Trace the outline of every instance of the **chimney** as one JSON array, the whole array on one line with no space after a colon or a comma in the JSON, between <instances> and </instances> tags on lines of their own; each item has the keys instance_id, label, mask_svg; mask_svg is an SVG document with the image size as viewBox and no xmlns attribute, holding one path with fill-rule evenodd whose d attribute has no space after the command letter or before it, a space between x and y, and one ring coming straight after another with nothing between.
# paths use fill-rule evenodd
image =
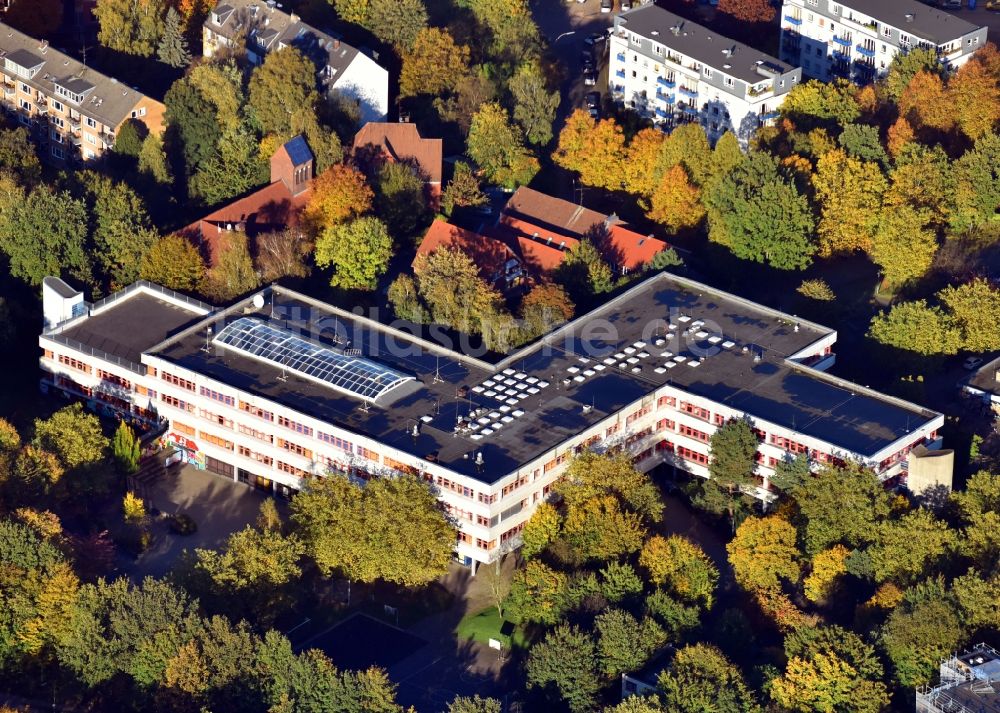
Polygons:
<instances>
[{"instance_id":1,"label":"chimney","mask_svg":"<svg viewBox=\"0 0 1000 713\"><path fill-rule=\"evenodd\" d=\"M333 41L333 48L335 49L339 49L341 44L340 39L336 37Z\"/></svg>"},{"instance_id":2,"label":"chimney","mask_svg":"<svg viewBox=\"0 0 1000 713\"><path fill-rule=\"evenodd\" d=\"M291 14L290 15L290 22L294 24L300 21L300 17L297 14L293 13Z\"/></svg>"},{"instance_id":3,"label":"chimney","mask_svg":"<svg viewBox=\"0 0 1000 713\"><path fill-rule=\"evenodd\" d=\"M912 22L914 18L914 14L912 13L906 13L905 16L906 22L910 23Z\"/></svg>"}]
</instances>

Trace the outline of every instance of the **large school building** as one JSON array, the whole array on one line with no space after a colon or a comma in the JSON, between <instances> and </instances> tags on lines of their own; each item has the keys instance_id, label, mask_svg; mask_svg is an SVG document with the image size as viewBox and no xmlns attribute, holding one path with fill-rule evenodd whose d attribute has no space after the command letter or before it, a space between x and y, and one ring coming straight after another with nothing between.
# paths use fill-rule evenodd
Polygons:
<instances>
[{"instance_id":1,"label":"large school building","mask_svg":"<svg viewBox=\"0 0 1000 713\"><path fill-rule=\"evenodd\" d=\"M412 472L433 483L459 526L456 556L468 564L488 561L504 548L517 546L522 527L574 455L582 450L625 450L642 471L666 463L707 478L710 434L730 418L750 418L760 438L757 497L770 497L769 477L780 460L805 453L816 463L856 460L873 468L884 481L905 480L908 453L917 446L938 448L942 415L826 374L834 362L835 331L663 272L646 279L599 308L560 327L533 344L501 357L450 346L443 331L391 326L280 287L268 287L225 308L213 307L148 283L138 283L93 305L61 281L50 277L43 286L46 327L40 337L42 390L84 400L95 410L122 415L160 433L164 444L178 449L189 463L218 475L291 496L306 478L336 471L362 478Z\"/></svg>"}]
</instances>

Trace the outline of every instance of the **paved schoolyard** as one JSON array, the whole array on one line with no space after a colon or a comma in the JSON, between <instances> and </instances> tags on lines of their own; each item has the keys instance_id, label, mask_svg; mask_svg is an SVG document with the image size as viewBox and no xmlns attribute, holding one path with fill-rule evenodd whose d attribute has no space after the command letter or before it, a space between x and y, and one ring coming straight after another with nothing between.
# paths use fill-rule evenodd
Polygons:
<instances>
[{"instance_id":1,"label":"paved schoolyard","mask_svg":"<svg viewBox=\"0 0 1000 713\"><path fill-rule=\"evenodd\" d=\"M147 508L155 508L168 515L185 513L192 517L198 526L197 533L186 536L171 533L166 520L156 520L151 527L154 537L153 547L136 560L123 563L121 568L135 581L148 575L159 577L169 572L184 549L220 547L229 535L255 522L261 502L269 496L226 478L187 465L179 468L171 467L162 478L143 488L140 494L147 503Z\"/></svg>"},{"instance_id":2,"label":"paved schoolyard","mask_svg":"<svg viewBox=\"0 0 1000 713\"><path fill-rule=\"evenodd\" d=\"M428 643L418 636L362 613L356 613L325 632L305 640L302 648L316 648L322 650L340 669L363 670L375 665L387 669L417 652Z\"/></svg>"}]
</instances>

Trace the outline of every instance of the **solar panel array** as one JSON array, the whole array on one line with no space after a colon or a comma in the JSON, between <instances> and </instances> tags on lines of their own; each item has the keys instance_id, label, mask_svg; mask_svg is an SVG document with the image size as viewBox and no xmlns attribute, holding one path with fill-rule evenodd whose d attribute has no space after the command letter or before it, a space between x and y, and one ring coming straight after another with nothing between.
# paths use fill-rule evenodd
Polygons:
<instances>
[{"instance_id":1,"label":"solar panel array","mask_svg":"<svg viewBox=\"0 0 1000 713\"><path fill-rule=\"evenodd\" d=\"M415 378L362 357L346 355L253 317L241 317L223 328L214 339L216 343L261 361L272 363L304 377L322 383L342 392L369 401L374 401L393 388Z\"/></svg>"}]
</instances>

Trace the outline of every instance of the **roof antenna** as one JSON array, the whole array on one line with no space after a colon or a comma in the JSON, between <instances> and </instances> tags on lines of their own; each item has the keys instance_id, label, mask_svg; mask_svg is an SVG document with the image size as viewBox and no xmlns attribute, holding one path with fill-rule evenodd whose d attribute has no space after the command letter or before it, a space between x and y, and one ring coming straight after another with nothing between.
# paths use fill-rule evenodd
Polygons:
<instances>
[{"instance_id":1,"label":"roof antenna","mask_svg":"<svg viewBox=\"0 0 1000 713\"><path fill-rule=\"evenodd\" d=\"M278 381L283 383L287 382L288 379L285 366L282 364L281 373L276 379Z\"/></svg>"},{"instance_id":2,"label":"roof antenna","mask_svg":"<svg viewBox=\"0 0 1000 713\"><path fill-rule=\"evenodd\" d=\"M200 350L206 353L211 353L211 338L213 331L212 327L208 325L206 332L206 338L205 345Z\"/></svg>"},{"instance_id":3,"label":"roof antenna","mask_svg":"<svg viewBox=\"0 0 1000 713\"><path fill-rule=\"evenodd\" d=\"M440 375L440 356L436 354L436 364L435 373L432 382L433 384L442 383L444 382Z\"/></svg>"}]
</instances>

